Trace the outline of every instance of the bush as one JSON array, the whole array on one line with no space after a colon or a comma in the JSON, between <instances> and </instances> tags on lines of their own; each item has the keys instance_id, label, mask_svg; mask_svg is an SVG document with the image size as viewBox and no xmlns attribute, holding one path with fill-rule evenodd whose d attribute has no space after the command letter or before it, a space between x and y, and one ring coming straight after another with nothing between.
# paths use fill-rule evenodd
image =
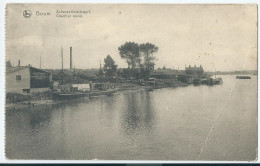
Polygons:
<instances>
[{"instance_id":1,"label":"bush","mask_svg":"<svg viewBox=\"0 0 260 166\"><path fill-rule=\"evenodd\" d=\"M26 95L17 93L6 93L6 103L14 103L26 101L31 100L31 96L30 95Z\"/></svg>"},{"instance_id":2,"label":"bush","mask_svg":"<svg viewBox=\"0 0 260 166\"><path fill-rule=\"evenodd\" d=\"M47 92L39 92L28 94L12 93L8 92L7 94L6 92L6 103L15 103L27 101L36 100L44 100L51 99L52 97L52 93L49 91L45 91Z\"/></svg>"}]
</instances>

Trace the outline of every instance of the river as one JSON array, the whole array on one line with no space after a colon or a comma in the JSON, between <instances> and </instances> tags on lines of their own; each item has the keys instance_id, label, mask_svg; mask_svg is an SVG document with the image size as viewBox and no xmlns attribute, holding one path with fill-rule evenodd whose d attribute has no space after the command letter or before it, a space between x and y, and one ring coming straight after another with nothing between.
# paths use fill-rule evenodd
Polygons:
<instances>
[{"instance_id":1,"label":"river","mask_svg":"<svg viewBox=\"0 0 260 166\"><path fill-rule=\"evenodd\" d=\"M208 86L194 86L159 89L152 91L142 91L122 93L115 96L101 96L96 99L85 98L54 104L37 106L17 109L11 108L6 109L6 157L10 159L71 159L90 160L94 159L107 160L240 160L255 160L257 153L257 77L253 76L248 80L238 80L233 76L222 76L224 85Z\"/></svg>"}]
</instances>

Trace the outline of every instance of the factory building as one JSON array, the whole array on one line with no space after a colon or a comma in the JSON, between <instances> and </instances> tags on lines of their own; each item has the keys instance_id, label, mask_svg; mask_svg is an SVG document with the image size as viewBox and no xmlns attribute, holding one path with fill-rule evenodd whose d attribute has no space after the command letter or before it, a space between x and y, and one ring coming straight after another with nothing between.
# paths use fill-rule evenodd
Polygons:
<instances>
[{"instance_id":1,"label":"factory building","mask_svg":"<svg viewBox=\"0 0 260 166\"><path fill-rule=\"evenodd\" d=\"M201 65L198 67L196 67L196 65L193 67L192 68L189 64L189 67L185 67L185 74L189 76L192 76L194 78L202 78L204 74L204 70L202 66Z\"/></svg>"},{"instance_id":2,"label":"factory building","mask_svg":"<svg viewBox=\"0 0 260 166\"><path fill-rule=\"evenodd\" d=\"M15 67L7 67L6 70L6 92L23 93L27 93L42 92L47 91L50 89L50 85L52 80L52 76L51 73L45 71L40 69L35 68L31 66L19 66Z\"/></svg>"}]
</instances>

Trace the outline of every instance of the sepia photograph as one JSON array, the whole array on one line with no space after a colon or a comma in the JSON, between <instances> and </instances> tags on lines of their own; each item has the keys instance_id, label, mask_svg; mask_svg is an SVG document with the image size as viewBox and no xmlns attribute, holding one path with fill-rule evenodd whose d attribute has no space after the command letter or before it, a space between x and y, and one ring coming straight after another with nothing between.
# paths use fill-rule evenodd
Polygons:
<instances>
[{"instance_id":1,"label":"sepia photograph","mask_svg":"<svg viewBox=\"0 0 260 166\"><path fill-rule=\"evenodd\" d=\"M258 160L258 45L257 41L258 29L257 4L118 4L69 3L65 4L7 3L5 9L5 107L5 156L7 160L95 160L190 161L247 161L254 162Z\"/></svg>"}]
</instances>

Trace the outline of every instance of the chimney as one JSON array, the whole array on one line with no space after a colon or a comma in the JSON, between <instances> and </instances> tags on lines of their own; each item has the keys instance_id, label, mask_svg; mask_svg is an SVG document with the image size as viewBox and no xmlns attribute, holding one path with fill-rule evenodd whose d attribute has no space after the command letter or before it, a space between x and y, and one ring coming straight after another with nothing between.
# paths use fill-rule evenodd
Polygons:
<instances>
[{"instance_id":1,"label":"chimney","mask_svg":"<svg viewBox=\"0 0 260 166\"><path fill-rule=\"evenodd\" d=\"M20 58L18 61L18 67L20 67Z\"/></svg>"},{"instance_id":2,"label":"chimney","mask_svg":"<svg viewBox=\"0 0 260 166\"><path fill-rule=\"evenodd\" d=\"M74 68L72 66L72 47L70 47L70 69Z\"/></svg>"}]
</instances>

